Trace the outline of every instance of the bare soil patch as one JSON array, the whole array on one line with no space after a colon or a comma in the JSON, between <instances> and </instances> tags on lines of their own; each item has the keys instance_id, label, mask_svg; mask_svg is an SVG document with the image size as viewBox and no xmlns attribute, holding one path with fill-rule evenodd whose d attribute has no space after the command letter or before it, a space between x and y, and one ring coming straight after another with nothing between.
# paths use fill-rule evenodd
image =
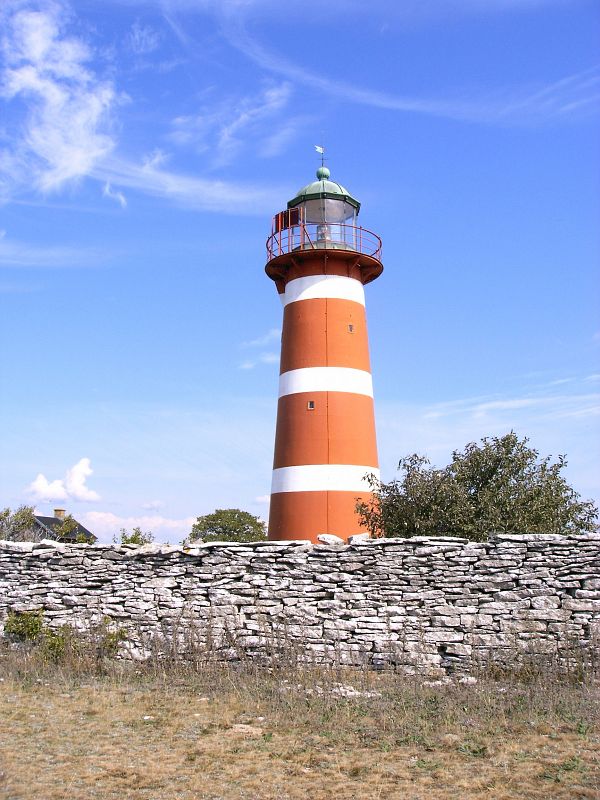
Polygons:
<instances>
[{"instance_id":1,"label":"bare soil patch","mask_svg":"<svg viewBox=\"0 0 600 800\"><path fill-rule=\"evenodd\" d=\"M12 654L0 660L0 799L5 800L107 800L127 798L138 800L348 800L356 798L396 798L406 800L490 799L499 800L600 798L599 692L593 683L557 675L481 677L476 684L428 685L421 679L395 674L330 669L261 669L248 665L207 664L193 668L176 665L133 667L114 662L80 670Z\"/></svg>"}]
</instances>

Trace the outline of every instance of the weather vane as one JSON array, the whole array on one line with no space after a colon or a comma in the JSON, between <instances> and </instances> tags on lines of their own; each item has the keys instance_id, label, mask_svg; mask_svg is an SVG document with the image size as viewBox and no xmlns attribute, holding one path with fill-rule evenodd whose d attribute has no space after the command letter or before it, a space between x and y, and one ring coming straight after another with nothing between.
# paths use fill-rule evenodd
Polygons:
<instances>
[{"instance_id":1,"label":"weather vane","mask_svg":"<svg viewBox=\"0 0 600 800\"><path fill-rule=\"evenodd\" d=\"M323 168L324 164L325 158L324 152L325 154L325 150L324 146L320 145L314 145L316 152L321 155L321 165Z\"/></svg>"}]
</instances>

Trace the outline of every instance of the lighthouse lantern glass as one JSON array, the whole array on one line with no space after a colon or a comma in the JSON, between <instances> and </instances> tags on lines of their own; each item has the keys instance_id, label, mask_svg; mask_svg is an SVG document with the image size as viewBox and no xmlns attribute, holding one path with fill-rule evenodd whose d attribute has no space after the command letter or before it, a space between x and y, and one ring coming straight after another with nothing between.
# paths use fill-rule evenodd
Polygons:
<instances>
[{"instance_id":1,"label":"lighthouse lantern glass","mask_svg":"<svg viewBox=\"0 0 600 800\"><path fill-rule=\"evenodd\" d=\"M304 210L304 218L307 223L314 223L318 224L329 223L343 223L351 225L356 225L357 209L343 200L319 198L305 201L300 204Z\"/></svg>"},{"instance_id":2,"label":"lighthouse lantern glass","mask_svg":"<svg viewBox=\"0 0 600 800\"><path fill-rule=\"evenodd\" d=\"M313 198L298 204L302 209L301 215L304 221L310 228L316 226L315 234L316 238L311 246L324 247L341 247L345 249L356 249L356 234L355 230L357 214L357 210L354 206L342 199L322 198Z\"/></svg>"}]
</instances>

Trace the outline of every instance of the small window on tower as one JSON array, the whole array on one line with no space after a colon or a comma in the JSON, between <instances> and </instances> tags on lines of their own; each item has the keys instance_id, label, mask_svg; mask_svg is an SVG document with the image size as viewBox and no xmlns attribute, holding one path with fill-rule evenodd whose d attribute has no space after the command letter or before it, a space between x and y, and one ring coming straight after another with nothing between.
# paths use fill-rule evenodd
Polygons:
<instances>
[{"instance_id":1,"label":"small window on tower","mask_svg":"<svg viewBox=\"0 0 600 800\"><path fill-rule=\"evenodd\" d=\"M354 326L353 324L349 324L348 327L348 331L351 333L355 332L354 331Z\"/></svg>"},{"instance_id":2,"label":"small window on tower","mask_svg":"<svg viewBox=\"0 0 600 800\"><path fill-rule=\"evenodd\" d=\"M313 400L309 400L307 403L307 409L310 410L314 410L315 408L315 401Z\"/></svg>"}]
</instances>

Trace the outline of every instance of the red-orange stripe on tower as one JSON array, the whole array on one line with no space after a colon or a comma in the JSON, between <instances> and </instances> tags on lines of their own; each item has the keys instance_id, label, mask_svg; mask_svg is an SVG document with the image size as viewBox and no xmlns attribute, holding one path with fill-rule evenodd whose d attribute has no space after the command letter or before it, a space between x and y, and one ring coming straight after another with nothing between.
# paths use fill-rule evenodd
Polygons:
<instances>
[{"instance_id":1,"label":"red-orange stripe on tower","mask_svg":"<svg viewBox=\"0 0 600 800\"><path fill-rule=\"evenodd\" d=\"M269 539L307 539L317 542L317 534L327 532L343 538L364 531L356 511L356 505L359 500L368 502L371 497L368 493L361 495L355 492L296 492L272 494L269 521Z\"/></svg>"},{"instance_id":2,"label":"red-orange stripe on tower","mask_svg":"<svg viewBox=\"0 0 600 800\"><path fill-rule=\"evenodd\" d=\"M328 298L303 300L288 304L284 310L280 372L307 367L322 366L334 366L355 368L370 372L370 365L365 308L358 303L345 300Z\"/></svg>"},{"instance_id":3,"label":"red-orange stripe on tower","mask_svg":"<svg viewBox=\"0 0 600 800\"><path fill-rule=\"evenodd\" d=\"M376 468L378 464L373 403L372 398L362 395L339 392L294 393L280 398L278 403L277 432L273 468L307 464L338 464L371 465Z\"/></svg>"}]
</instances>

